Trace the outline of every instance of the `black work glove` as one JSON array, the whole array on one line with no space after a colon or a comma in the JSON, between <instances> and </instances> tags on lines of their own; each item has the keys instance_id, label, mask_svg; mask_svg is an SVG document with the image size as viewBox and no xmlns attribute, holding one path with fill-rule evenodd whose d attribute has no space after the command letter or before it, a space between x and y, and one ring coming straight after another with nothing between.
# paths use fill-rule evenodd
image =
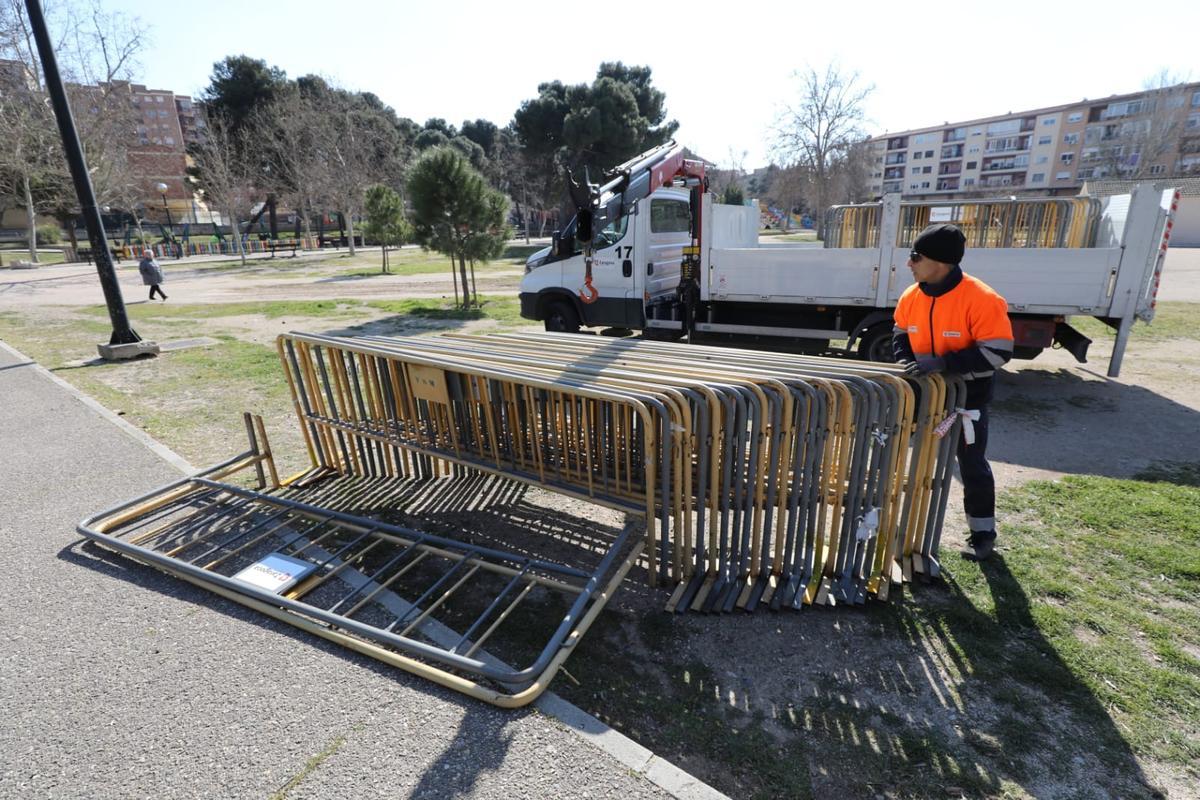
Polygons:
<instances>
[{"instance_id":1,"label":"black work glove","mask_svg":"<svg viewBox=\"0 0 1200 800\"><path fill-rule=\"evenodd\" d=\"M934 356L917 356L915 361L909 362L905 367L905 372L910 375L925 375L944 371L946 366L943 358Z\"/></svg>"}]
</instances>

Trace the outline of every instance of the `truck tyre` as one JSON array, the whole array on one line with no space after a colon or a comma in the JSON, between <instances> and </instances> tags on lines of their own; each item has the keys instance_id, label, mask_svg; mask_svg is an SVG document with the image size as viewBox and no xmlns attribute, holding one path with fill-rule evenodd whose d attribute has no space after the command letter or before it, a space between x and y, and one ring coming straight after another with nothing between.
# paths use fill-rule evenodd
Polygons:
<instances>
[{"instance_id":1,"label":"truck tyre","mask_svg":"<svg viewBox=\"0 0 1200 800\"><path fill-rule=\"evenodd\" d=\"M580 329L580 319L577 313L570 303L564 300L554 300L547 305L544 318L544 326L546 331L555 332L578 333Z\"/></svg>"},{"instance_id":2,"label":"truck tyre","mask_svg":"<svg viewBox=\"0 0 1200 800\"><path fill-rule=\"evenodd\" d=\"M893 326L890 322L872 326L860 337L857 349L857 355L861 360L891 363L895 361L892 345L892 330Z\"/></svg>"}]
</instances>

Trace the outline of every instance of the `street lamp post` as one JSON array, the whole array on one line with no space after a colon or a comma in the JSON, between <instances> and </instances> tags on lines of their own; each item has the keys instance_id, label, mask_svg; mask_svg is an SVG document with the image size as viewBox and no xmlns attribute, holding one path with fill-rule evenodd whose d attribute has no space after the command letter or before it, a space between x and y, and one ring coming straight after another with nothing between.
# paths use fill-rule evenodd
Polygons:
<instances>
[{"instance_id":1,"label":"street lamp post","mask_svg":"<svg viewBox=\"0 0 1200 800\"><path fill-rule=\"evenodd\" d=\"M83 153L39 0L26 0L25 5L42 65L44 78L63 144L66 159L80 205L113 329L109 344L97 346L104 359L121 359L159 353L158 345L143 340L131 327L109 250L106 236Z\"/></svg>"},{"instance_id":2,"label":"street lamp post","mask_svg":"<svg viewBox=\"0 0 1200 800\"><path fill-rule=\"evenodd\" d=\"M160 182L155 187L161 195L165 214L167 219L167 229L170 234L170 240L173 253L174 252L176 259L180 259L182 255L181 249L177 249L174 241L173 224L166 198L166 192L169 188L167 184Z\"/></svg>"}]
</instances>

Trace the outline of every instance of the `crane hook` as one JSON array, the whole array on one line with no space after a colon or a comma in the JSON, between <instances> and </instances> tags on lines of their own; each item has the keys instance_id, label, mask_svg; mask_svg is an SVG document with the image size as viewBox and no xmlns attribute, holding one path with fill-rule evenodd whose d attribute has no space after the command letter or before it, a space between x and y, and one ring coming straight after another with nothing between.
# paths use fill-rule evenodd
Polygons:
<instances>
[{"instance_id":1,"label":"crane hook","mask_svg":"<svg viewBox=\"0 0 1200 800\"><path fill-rule=\"evenodd\" d=\"M584 281L584 288L580 290L579 295L581 301L586 304L594 303L599 297L599 292L593 285L591 275L586 275Z\"/></svg>"}]
</instances>

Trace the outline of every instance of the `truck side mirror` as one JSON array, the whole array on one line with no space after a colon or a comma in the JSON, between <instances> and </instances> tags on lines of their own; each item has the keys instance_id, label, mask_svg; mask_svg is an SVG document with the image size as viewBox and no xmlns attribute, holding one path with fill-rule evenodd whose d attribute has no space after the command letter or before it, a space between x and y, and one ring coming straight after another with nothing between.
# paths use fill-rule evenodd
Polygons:
<instances>
[{"instance_id":1,"label":"truck side mirror","mask_svg":"<svg viewBox=\"0 0 1200 800\"><path fill-rule=\"evenodd\" d=\"M551 239L551 253L553 257L558 258L563 257L562 250L562 246L561 231L553 231Z\"/></svg>"}]
</instances>

